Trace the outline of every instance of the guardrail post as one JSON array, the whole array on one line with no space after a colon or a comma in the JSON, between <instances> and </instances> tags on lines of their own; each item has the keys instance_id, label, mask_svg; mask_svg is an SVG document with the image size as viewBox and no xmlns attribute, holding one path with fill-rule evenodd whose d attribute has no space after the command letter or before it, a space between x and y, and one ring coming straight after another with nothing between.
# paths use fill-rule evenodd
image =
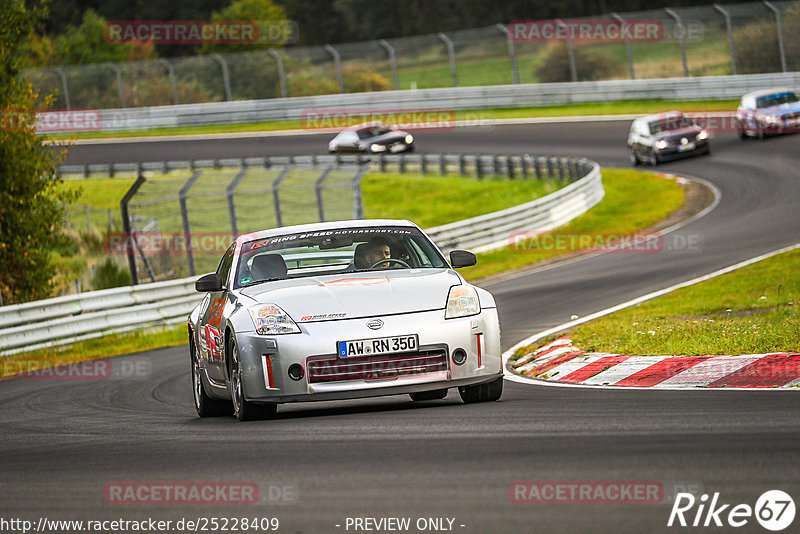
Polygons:
<instances>
[{"instance_id":1,"label":"guardrail post","mask_svg":"<svg viewBox=\"0 0 800 534\"><path fill-rule=\"evenodd\" d=\"M62 84L62 88L64 92L64 97L67 110L71 110L70 99L68 85L66 75L64 71L59 67L51 67L50 70L54 71L60 77Z\"/></svg>"},{"instance_id":2,"label":"guardrail post","mask_svg":"<svg viewBox=\"0 0 800 534\"><path fill-rule=\"evenodd\" d=\"M725 21L732 66L732 72L735 76L737 73L737 69L735 49L735 45L733 37L731 18L729 12L716 3L712 7L724 17Z\"/></svg>"},{"instance_id":3,"label":"guardrail post","mask_svg":"<svg viewBox=\"0 0 800 534\"><path fill-rule=\"evenodd\" d=\"M345 93L344 88L342 70L340 56L337 50L329 44L324 45L324 49L332 55L334 61L338 85L340 94Z\"/></svg>"},{"instance_id":4,"label":"guardrail post","mask_svg":"<svg viewBox=\"0 0 800 534\"><path fill-rule=\"evenodd\" d=\"M186 200L190 189L195 183L202 173L202 171L195 171L189 178L179 192L179 203L184 235L184 239L186 246L187 261L189 266L190 276L196 276L196 271L194 261L191 231Z\"/></svg>"},{"instance_id":5,"label":"guardrail post","mask_svg":"<svg viewBox=\"0 0 800 534\"><path fill-rule=\"evenodd\" d=\"M567 47L570 66L571 78L572 82L577 82L578 78L574 48L572 41L568 36L565 40ZM565 28L567 36L569 33L569 29L563 21L559 19L555 19L556 24Z\"/></svg>"},{"instance_id":6,"label":"guardrail post","mask_svg":"<svg viewBox=\"0 0 800 534\"><path fill-rule=\"evenodd\" d=\"M386 172L386 160L385 156L382 154L378 156L380 173L381 172Z\"/></svg>"},{"instance_id":7,"label":"guardrail post","mask_svg":"<svg viewBox=\"0 0 800 534\"><path fill-rule=\"evenodd\" d=\"M782 72L787 72L787 68L784 45L782 28L782 24L780 12L769 0L763 0L764 5L774 14L776 21L776 26L778 41Z\"/></svg>"},{"instance_id":8,"label":"guardrail post","mask_svg":"<svg viewBox=\"0 0 800 534\"><path fill-rule=\"evenodd\" d=\"M519 84L519 76L517 60L514 42L509 31L507 26L502 24L497 24L497 28L506 36L512 70L512 78L514 84Z\"/></svg>"},{"instance_id":9,"label":"guardrail post","mask_svg":"<svg viewBox=\"0 0 800 534\"><path fill-rule=\"evenodd\" d=\"M542 171L540 159L539 157L533 157L535 172L537 179L541 180L542 178Z\"/></svg>"},{"instance_id":10,"label":"guardrail post","mask_svg":"<svg viewBox=\"0 0 800 534\"><path fill-rule=\"evenodd\" d=\"M506 156L507 175L509 179L514 179L515 175L514 166L513 160L511 155Z\"/></svg>"},{"instance_id":11,"label":"guardrail post","mask_svg":"<svg viewBox=\"0 0 800 534\"><path fill-rule=\"evenodd\" d=\"M316 181L315 184L316 199L317 199L318 216L319 222L325 222L324 212L324 208L322 190L324 182L333 170L333 166L328 166Z\"/></svg>"},{"instance_id":12,"label":"guardrail post","mask_svg":"<svg viewBox=\"0 0 800 534\"><path fill-rule=\"evenodd\" d=\"M247 173L249 169L244 166L237 174L226 189L226 194L233 239L237 238L239 233L238 228L238 222L235 208L234 195L235 190Z\"/></svg>"},{"instance_id":13,"label":"guardrail post","mask_svg":"<svg viewBox=\"0 0 800 534\"><path fill-rule=\"evenodd\" d=\"M406 169L405 160L405 154L400 154L399 156L398 169L399 174L404 174Z\"/></svg>"},{"instance_id":14,"label":"guardrail post","mask_svg":"<svg viewBox=\"0 0 800 534\"><path fill-rule=\"evenodd\" d=\"M368 164L361 167L358 171L353 181L354 202L353 207L353 219L362 219L365 217L361 183L364 176L369 169L369 164Z\"/></svg>"},{"instance_id":15,"label":"guardrail post","mask_svg":"<svg viewBox=\"0 0 800 534\"><path fill-rule=\"evenodd\" d=\"M549 178L553 179L557 178L553 167L553 162L552 157L548 157L547 159L546 157L547 173Z\"/></svg>"},{"instance_id":16,"label":"guardrail post","mask_svg":"<svg viewBox=\"0 0 800 534\"><path fill-rule=\"evenodd\" d=\"M529 156L525 154L521 156L521 170L523 179L527 180L529 176L529 168L528 170Z\"/></svg>"},{"instance_id":17,"label":"guardrail post","mask_svg":"<svg viewBox=\"0 0 800 534\"><path fill-rule=\"evenodd\" d=\"M423 175L427 174L427 165L425 157L425 154L421 154L420 157L420 173Z\"/></svg>"},{"instance_id":18,"label":"guardrail post","mask_svg":"<svg viewBox=\"0 0 800 534\"><path fill-rule=\"evenodd\" d=\"M465 174L466 170L466 166L465 155L460 153L458 162L459 170L459 176L463 177Z\"/></svg>"},{"instance_id":19,"label":"guardrail post","mask_svg":"<svg viewBox=\"0 0 800 534\"><path fill-rule=\"evenodd\" d=\"M678 14L673 10L669 8L665 8L665 12L673 18L676 22L676 27L678 31L678 35L681 49L681 55L684 73L684 77L690 77L686 54L686 43L685 39L686 35L686 30Z\"/></svg>"},{"instance_id":20,"label":"guardrail post","mask_svg":"<svg viewBox=\"0 0 800 534\"><path fill-rule=\"evenodd\" d=\"M634 60L633 62L632 46L629 40L626 35L624 39L626 46L626 51L628 62L630 79L635 79ZM611 12L611 16L624 27L625 21L619 14Z\"/></svg>"},{"instance_id":21,"label":"guardrail post","mask_svg":"<svg viewBox=\"0 0 800 534\"><path fill-rule=\"evenodd\" d=\"M475 168L476 176L478 180L482 179L483 175L483 172L481 159L480 155L476 155L475 158Z\"/></svg>"},{"instance_id":22,"label":"guardrail post","mask_svg":"<svg viewBox=\"0 0 800 534\"><path fill-rule=\"evenodd\" d=\"M230 84L229 73L227 63L224 58L217 53L215 53L210 56L220 64L222 72L224 90L225 92L226 101L231 101L232 99L231 88Z\"/></svg>"},{"instance_id":23,"label":"guardrail post","mask_svg":"<svg viewBox=\"0 0 800 534\"><path fill-rule=\"evenodd\" d=\"M459 87L457 71L457 66L454 48L452 41L443 33L439 32L437 35L438 38L444 42L448 53L451 71L453 79L453 87Z\"/></svg>"},{"instance_id":24,"label":"guardrail post","mask_svg":"<svg viewBox=\"0 0 800 534\"><path fill-rule=\"evenodd\" d=\"M138 285L139 282L135 259L134 244L135 240L132 234L132 229L129 216L128 205L133 196L137 193L142 184L146 181L140 167L137 174L137 179L125 194L120 202L121 215L123 227L123 235L125 242L125 250L128 262L130 277L132 285Z\"/></svg>"},{"instance_id":25,"label":"guardrail post","mask_svg":"<svg viewBox=\"0 0 800 534\"><path fill-rule=\"evenodd\" d=\"M124 90L122 82L121 71L118 66L111 62L105 62L105 64L115 75L118 88L120 103L120 108L126 108L126 104L124 94Z\"/></svg>"},{"instance_id":26,"label":"guardrail post","mask_svg":"<svg viewBox=\"0 0 800 534\"><path fill-rule=\"evenodd\" d=\"M174 66L167 60L163 58L160 58L159 61L167 69L173 96L173 104L178 106L179 102L177 84Z\"/></svg>"},{"instance_id":27,"label":"guardrail post","mask_svg":"<svg viewBox=\"0 0 800 534\"><path fill-rule=\"evenodd\" d=\"M388 54L392 76L394 90L399 90L399 79L396 61L395 50L385 39L378 40L378 44L386 50Z\"/></svg>"},{"instance_id":28,"label":"guardrail post","mask_svg":"<svg viewBox=\"0 0 800 534\"><path fill-rule=\"evenodd\" d=\"M279 175L274 181L272 185L273 200L276 218L276 227L283 227L283 221L279 193L279 187L282 181L285 179L292 168L290 165L286 165Z\"/></svg>"},{"instance_id":29,"label":"guardrail post","mask_svg":"<svg viewBox=\"0 0 800 534\"><path fill-rule=\"evenodd\" d=\"M446 159L444 154L440 154L439 157L439 167L440 175L442 175L443 176L447 174L447 170Z\"/></svg>"},{"instance_id":30,"label":"guardrail post","mask_svg":"<svg viewBox=\"0 0 800 534\"><path fill-rule=\"evenodd\" d=\"M285 72L283 58L278 52L273 49L269 49L268 52L275 60L277 64L281 94L282 98L286 98L288 94L287 89L287 85Z\"/></svg>"}]
</instances>

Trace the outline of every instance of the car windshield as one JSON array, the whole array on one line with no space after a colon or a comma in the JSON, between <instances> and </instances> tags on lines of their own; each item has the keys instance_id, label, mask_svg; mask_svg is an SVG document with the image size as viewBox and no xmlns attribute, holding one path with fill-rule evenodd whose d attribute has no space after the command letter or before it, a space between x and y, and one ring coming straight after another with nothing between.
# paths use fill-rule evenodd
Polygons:
<instances>
[{"instance_id":1,"label":"car windshield","mask_svg":"<svg viewBox=\"0 0 800 534\"><path fill-rule=\"evenodd\" d=\"M781 92L761 97L757 99L757 108L767 108L789 103L796 103L800 100L794 92Z\"/></svg>"},{"instance_id":2,"label":"car windshield","mask_svg":"<svg viewBox=\"0 0 800 534\"><path fill-rule=\"evenodd\" d=\"M651 121L648 125L651 134L657 134L663 132L690 127L696 125L692 118L681 115L676 115L674 116L666 116L656 121Z\"/></svg>"},{"instance_id":3,"label":"car windshield","mask_svg":"<svg viewBox=\"0 0 800 534\"><path fill-rule=\"evenodd\" d=\"M384 125L379 125L371 127L358 130L357 132L360 139L366 139L372 137L374 137L388 133L392 130Z\"/></svg>"},{"instance_id":4,"label":"car windshield","mask_svg":"<svg viewBox=\"0 0 800 534\"><path fill-rule=\"evenodd\" d=\"M366 271L380 271L386 269L419 269L448 267L446 261L428 239L417 228L402 226L380 226L321 230L273 236L243 243L236 272L235 288L272 280Z\"/></svg>"}]
</instances>

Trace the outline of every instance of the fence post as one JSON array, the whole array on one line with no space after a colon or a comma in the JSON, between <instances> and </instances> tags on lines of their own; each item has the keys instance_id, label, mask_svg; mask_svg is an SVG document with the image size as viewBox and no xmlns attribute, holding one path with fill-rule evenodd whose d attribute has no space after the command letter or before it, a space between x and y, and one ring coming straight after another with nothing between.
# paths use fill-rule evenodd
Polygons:
<instances>
[{"instance_id":1,"label":"fence post","mask_svg":"<svg viewBox=\"0 0 800 534\"><path fill-rule=\"evenodd\" d=\"M343 79L340 56L337 50L329 44L324 45L324 49L332 55L334 62L336 71L337 81L339 89L339 93L341 94L345 92L344 89Z\"/></svg>"},{"instance_id":2,"label":"fence post","mask_svg":"<svg viewBox=\"0 0 800 534\"><path fill-rule=\"evenodd\" d=\"M577 82L578 80L576 62L573 44L571 39L567 37L565 40L566 42L570 66L571 78L572 82ZM555 19L556 24L565 28L566 35L570 34L569 33L569 27L560 19Z\"/></svg>"},{"instance_id":3,"label":"fence post","mask_svg":"<svg viewBox=\"0 0 800 534\"><path fill-rule=\"evenodd\" d=\"M279 227L283 226L283 219L281 209L279 194L279 187L282 181L286 178L292 167L291 165L286 165L275 180L273 181L272 188L274 206L276 218L276 226Z\"/></svg>"},{"instance_id":4,"label":"fence post","mask_svg":"<svg viewBox=\"0 0 800 534\"><path fill-rule=\"evenodd\" d=\"M87 226L87 233L91 231L90 210L88 205L85 205L85 214Z\"/></svg>"},{"instance_id":5,"label":"fence post","mask_svg":"<svg viewBox=\"0 0 800 534\"><path fill-rule=\"evenodd\" d=\"M62 84L62 88L64 92L64 97L67 111L71 109L69 93L67 80L65 72L59 67L51 67L51 70L55 72L60 77Z\"/></svg>"},{"instance_id":6,"label":"fence post","mask_svg":"<svg viewBox=\"0 0 800 534\"><path fill-rule=\"evenodd\" d=\"M179 200L181 217L183 226L184 238L186 246L187 259L189 267L190 276L196 276L196 271L194 261L190 226L186 201L189 191L195 183L202 173L202 171L195 171L189 178L179 192Z\"/></svg>"},{"instance_id":7,"label":"fence post","mask_svg":"<svg viewBox=\"0 0 800 534\"><path fill-rule=\"evenodd\" d=\"M633 62L632 46L627 36L623 39L626 45L626 50L629 68L630 79L635 79L634 60ZM620 23L621 27L624 26L625 22L623 18L618 14L612 12L611 15L616 21Z\"/></svg>"},{"instance_id":8,"label":"fence post","mask_svg":"<svg viewBox=\"0 0 800 534\"><path fill-rule=\"evenodd\" d=\"M678 14L673 10L669 8L664 8L665 12L675 20L679 35L678 34L681 50L681 55L684 73L684 77L690 77L686 54L686 43L685 39L686 35L686 30Z\"/></svg>"},{"instance_id":9,"label":"fence post","mask_svg":"<svg viewBox=\"0 0 800 534\"><path fill-rule=\"evenodd\" d=\"M449 58L450 66L453 79L453 87L458 87L459 85L458 80L456 58L455 55L454 47L452 42L445 34L440 32L436 36L445 43L447 50Z\"/></svg>"},{"instance_id":10,"label":"fence post","mask_svg":"<svg viewBox=\"0 0 800 534\"><path fill-rule=\"evenodd\" d=\"M159 62L167 68L168 74L171 86L173 98L173 104L178 105L179 103L176 78L174 66L167 60L163 58L159 58Z\"/></svg>"},{"instance_id":11,"label":"fence post","mask_svg":"<svg viewBox=\"0 0 800 534\"><path fill-rule=\"evenodd\" d=\"M365 217L361 184L362 179L369 169L369 163L360 167L353 181L354 202L353 207L353 219L362 219Z\"/></svg>"},{"instance_id":12,"label":"fence post","mask_svg":"<svg viewBox=\"0 0 800 534\"><path fill-rule=\"evenodd\" d=\"M515 49L514 41L508 28L505 24L498 23L497 28L503 33L504 33L507 39L507 43L512 70L512 78L514 84L519 84L519 74L516 54Z\"/></svg>"},{"instance_id":13,"label":"fence post","mask_svg":"<svg viewBox=\"0 0 800 534\"><path fill-rule=\"evenodd\" d=\"M105 64L115 75L117 83L120 101L121 108L126 108L126 104L124 94L124 90L122 82L121 71L117 65L112 62L106 62Z\"/></svg>"},{"instance_id":14,"label":"fence post","mask_svg":"<svg viewBox=\"0 0 800 534\"><path fill-rule=\"evenodd\" d=\"M215 53L210 56L220 64L222 72L223 82L226 100L227 101L231 101L232 99L229 74L227 63L224 58L217 53Z\"/></svg>"},{"instance_id":15,"label":"fence post","mask_svg":"<svg viewBox=\"0 0 800 534\"><path fill-rule=\"evenodd\" d=\"M109 232L114 230L113 213L111 209L109 207L108 212L108 219L109 223L108 228Z\"/></svg>"},{"instance_id":16,"label":"fence post","mask_svg":"<svg viewBox=\"0 0 800 534\"><path fill-rule=\"evenodd\" d=\"M385 39L378 40L378 44L386 50L388 54L392 76L394 90L399 90L399 79L396 61L395 50Z\"/></svg>"},{"instance_id":17,"label":"fence post","mask_svg":"<svg viewBox=\"0 0 800 534\"><path fill-rule=\"evenodd\" d=\"M316 195L318 212L318 216L319 222L325 222L324 211L324 207L322 191L324 181L325 181L333 170L333 166L328 166L316 181L315 184L315 191Z\"/></svg>"},{"instance_id":18,"label":"fence post","mask_svg":"<svg viewBox=\"0 0 800 534\"><path fill-rule=\"evenodd\" d=\"M233 239L235 240L239 235L237 217L235 209L234 194L235 190L247 173L249 169L247 167L243 167L237 174L226 189L226 194L228 207Z\"/></svg>"},{"instance_id":19,"label":"fence post","mask_svg":"<svg viewBox=\"0 0 800 534\"><path fill-rule=\"evenodd\" d=\"M782 28L782 24L780 12L769 0L763 0L764 5L774 14L776 21L776 26L778 41L781 63L782 72L787 72L787 68L784 45Z\"/></svg>"},{"instance_id":20,"label":"fence post","mask_svg":"<svg viewBox=\"0 0 800 534\"><path fill-rule=\"evenodd\" d=\"M715 10L719 12L725 19L728 40L732 66L732 72L735 76L737 74L737 70L735 49L735 45L733 37L731 20L729 12L716 3L713 6Z\"/></svg>"},{"instance_id":21,"label":"fence post","mask_svg":"<svg viewBox=\"0 0 800 534\"><path fill-rule=\"evenodd\" d=\"M284 99L288 96L286 78L284 67L283 58L278 52L273 49L269 49L268 52L275 60L277 64L281 94Z\"/></svg>"},{"instance_id":22,"label":"fence post","mask_svg":"<svg viewBox=\"0 0 800 534\"><path fill-rule=\"evenodd\" d=\"M137 193L142 184L146 181L140 167L137 174L137 179L125 194L123 198L120 202L121 215L123 227L123 235L125 242L125 250L128 262L130 277L132 285L138 285L138 274L136 268L133 238L128 209L128 205L133 196Z\"/></svg>"}]
</instances>

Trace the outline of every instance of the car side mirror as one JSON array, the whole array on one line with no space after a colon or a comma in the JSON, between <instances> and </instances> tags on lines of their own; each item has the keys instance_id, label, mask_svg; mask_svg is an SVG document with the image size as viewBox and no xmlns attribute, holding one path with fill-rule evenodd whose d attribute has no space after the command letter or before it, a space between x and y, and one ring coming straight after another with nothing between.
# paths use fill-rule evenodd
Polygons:
<instances>
[{"instance_id":1,"label":"car side mirror","mask_svg":"<svg viewBox=\"0 0 800 534\"><path fill-rule=\"evenodd\" d=\"M199 292L210 292L221 291L223 288L223 282L221 276L216 273L210 273L199 278L195 283L195 289Z\"/></svg>"},{"instance_id":2,"label":"car side mirror","mask_svg":"<svg viewBox=\"0 0 800 534\"><path fill-rule=\"evenodd\" d=\"M453 268L458 268L474 266L477 262L477 258L475 254L471 252L464 250L454 250L450 252L450 262Z\"/></svg>"}]
</instances>

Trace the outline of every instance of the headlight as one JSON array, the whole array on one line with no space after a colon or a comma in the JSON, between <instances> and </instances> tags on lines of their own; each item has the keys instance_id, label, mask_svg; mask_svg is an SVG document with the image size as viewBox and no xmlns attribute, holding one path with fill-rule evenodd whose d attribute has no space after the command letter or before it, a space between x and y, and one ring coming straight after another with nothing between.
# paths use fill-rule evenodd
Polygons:
<instances>
[{"instance_id":1,"label":"headlight","mask_svg":"<svg viewBox=\"0 0 800 534\"><path fill-rule=\"evenodd\" d=\"M373 144L370 147L371 152L381 152L385 151L387 147L384 145Z\"/></svg>"},{"instance_id":2,"label":"headlight","mask_svg":"<svg viewBox=\"0 0 800 534\"><path fill-rule=\"evenodd\" d=\"M656 148L659 149L663 149L667 147L668 145L667 141L665 140L659 140L655 145Z\"/></svg>"},{"instance_id":3,"label":"headlight","mask_svg":"<svg viewBox=\"0 0 800 534\"><path fill-rule=\"evenodd\" d=\"M405 140L406 144L412 144L414 140L413 136L410 134L409 134L405 136Z\"/></svg>"},{"instance_id":4,"label":"headlight","mask_svg":"<svg viewBox=\"0 0 800 534\"><path fill-rule=\"evenodd\" d=\"M273 304L268 304L264 305L258 305L250 308L249 311L257 332L263 335L271 335L295 333L300 333L300 329L288 314L287 314L279 307Z\"/></svg>"},{"instance_id":5,"label":"headlight","mask_svg":"<svg viewBox=\"0 0 800 534\"><path fill-rule=\"evenodd\" d=\"M449 319L474 315L480 313L480 306L477 293L473 287L461 285L451 287L449 292L447 301L445 319Z\"/></svg>"},{"instance_id":6,"label":"headlight","mask_svg":"<svg viewBox=\"0 0 800 534\"><path fill-rule=\"evenodd\" d=\"M703 140L708 138L708 132L704 130L703 130L699 132L696 138L698 140Z\"/></svg>"}]
</instances>

